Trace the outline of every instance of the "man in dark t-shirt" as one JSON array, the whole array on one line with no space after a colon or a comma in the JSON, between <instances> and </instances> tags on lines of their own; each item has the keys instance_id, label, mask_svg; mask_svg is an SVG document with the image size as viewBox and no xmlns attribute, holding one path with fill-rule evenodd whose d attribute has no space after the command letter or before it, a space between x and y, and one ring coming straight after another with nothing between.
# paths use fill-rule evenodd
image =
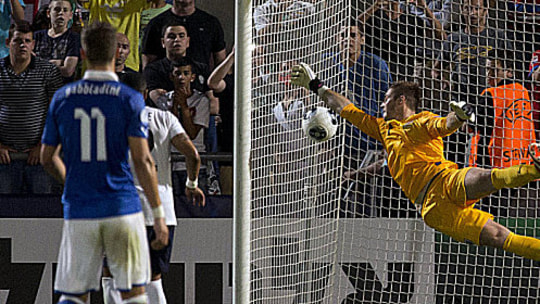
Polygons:
<instances>
[{"instance_id":1,"label":"man in dark t-shirt","mask_svg":"<svg viewBox=\"0 0 540 304\"><path fill-rule=\"evenodd\" d=\"M210 67L212 62L216 66L225 59L226 53L223 29L218 19L212 15L195 7L194 1L174 1L172 8L157 16L150 21L145 30L142 43L143 69L149 63L167 56L161 42L162 34L162 29L166 24L179 23L185 24L188 33L190 33L190 43L187 55L195 61L203 63Z\"/></svg>"}]
</instances>

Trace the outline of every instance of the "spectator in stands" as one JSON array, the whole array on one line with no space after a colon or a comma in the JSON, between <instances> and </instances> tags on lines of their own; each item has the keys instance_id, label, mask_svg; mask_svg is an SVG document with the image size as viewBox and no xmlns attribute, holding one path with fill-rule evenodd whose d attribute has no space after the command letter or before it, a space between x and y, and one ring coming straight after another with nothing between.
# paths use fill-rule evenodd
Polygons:
<instances>
[{"instance_id":1,"label":"spectator in stands","mask_svg":"<svg viewBox=\"0 0 540 304\"><path fill-rule=\"evenodd\" d=\"M530 80L531 87L530 85L533 109L533 120L535 124L535 129L537 130L537 134L540 135L540 67L540 49L537 49L532 55L530 61L528 78L529 76Z\"/></svg>"},{"instance_id":2,"label":"spectator in stands","mask_svg":"<svg viewBox=\"0 0 540 304\"><path fill-rule=\"evenodd\" d=\"M9 55L9 47L4 43L8 38L8 33L13 20L15 23L19 22L24 21L24 12L25 4L23 0L5 0L0 2L0 41L3 41L0 44L0 59L8 55Z\"/></svg>"},{"instance_id":3,"label":"spectator in stands","mask_svg":"<svg viewBox=\"0 0 540 304\"><path fill-rule=\"evenodd\" d=\"M164 109L170 109L172 102L171 96L174 89L174 85L173 80L170 75L173 68L173 62L180 60L187 56L187 51L191 46L191 36L189 36L185 24L172 23L163 27L161 36L163 37L161 41L162 45L166 52L166 57L155 61L149 64L144 70L144 74L148 85L150 100L158 107ZM192 61L193 72L197 77L191 86L198 91L205 93L210 101L210 115L212 115L208 126L208 130L205 134L205 143L207 147L206 151L213 152L217 152L216 114L219 114L219 101L208 88L206 81L208 77L208 66L203 63ZM219 177L212 163L207 164L211 167L207 173L212 180L209 184L210 191L206 194L219 194Z\"/></svg>"},{"instance_id":4,"label":"spectator in stands","mask_svg":"<svg viewBox=\"0 0 540 304\"><path fill-rule=\"evenodd\" d=\"M454 16L459 12L459 7L455 0L425 0L425 4L429 10L424 10L424 8L420 6L414 1L405 1L400 3L402 9L407 10L411 13L419 16L423 19L431 26L431 19L434 18L438 20L445 31L450 30L453 24L453 23L457 23ZM427 16L432 12L433 17Z\"/></svg>"},{"instance_id":5,"label":"spectator in stands","mask_svg":"<svg viewBox=\"0 0 540 304\"><path fill-rule=\"evenodd\" d=\"M412 14L402 9L398 1L382 0L376 0L373 5L359 16L359 21L365 23L366 51L380 56L389 66L394 81L401 80L412 80L415 72L415 64L421 67L425 66L427 58L426 47L426 41L434 39L445 39L446 35L439 20L436 19L424 0L420 0L416 1L417 7L423 9L429 19L426 21L417 15Z\"/></svg>"},{"instance_id":6,"label":"spectator in stands","mask_svg":"<svg viewBox=\"0 0 540 304\"><path fill-rule=\"evenodd\" d=\"M233 49L222 63L217 67L214 70L208 78L208 87L214 92L214 96L220 99L221 134L218 138L221 152L233 152L234 126L233 122L234 118L234 82L233 69L235 57L235 51Z\"/></svg>"},{"instance_id":7,"label":"spectator in stands","mask_svg":"<svg viewBox=\"0 0 540 304\"><path fill-rule=\"evenodd\" d=\"M65 83L75 80L75 74L80 57L80 35L72 31L68 27L68 22L73 18L72 7L72 3L68 0L52 0L49 4L49 8L47 12L50 17L50 28L46 30L41 30L34 33L35 46L34 51L36 57L46 60L56 65L59 69Z\"/></svg>"},{"instance_id":8,"label":"spectator in stands","mask_svg":"<svg viewBox=\"0 0 540 304\"><path fill-rule=\"evenodd\" d=\"M464 29L457 32L452 32L444 43L442 52L439 54L432 71L432 76L437 79L444 76L445 69L452 68L450 79L451 91L455 93L453 97L458 100L465 101L469 98L479 94L486 86L486 61L489 50L510 50L512 49L504 31L489 27L487 22L488 8L488 0L465 0L462 5L461 10L465 25Z\"/></svg>"},{"instance_id":9,"label":"spectator in stands","mask_svg":"<svg viewBox=\"0 0 540 304\"><path fill-rule=\"evenodd\" d=\"M382 100L392 81L388 66L385 61L378 56L365 51L365 29L363 24L353 19L350 26L342 28L337 39L340 43L341 52L333 56L333 61L338 66L341 83L346 87L337 89L341 91L348 92L349 98L358 107L367 113L375 117L379 116L379 105ZM345 144L344 175L349 171L354 171L359 169L369 151L382 150L382 146L348 122L345 122ZM347 194L352 196L357 195L353 198L349 197L344 198L357 202L362 202L364 207L362 210L354 209L357 214L369 215L372 190L370 191L371 184L365 179L358 179L353 182L356 191ZM347 193L345 188L343 193ZM341 208L345 208L344 203Z\"/></svg>"},{"instance_id":10,"label":"spectator in stands","mask_svg":"<svg viewBox=\"0 0 540 304\"><path fill-rule=\"evenodd\" d=\"M528 15L540 15L540 0L514 0L514 6L516 11L524 13Z\"/></svg>"},{"instance_id":11,"label":"spectator in stands","mask_svg":"<svg viewBox=\"0 0 540 304\"><path fill-rule=\"evenodd\" d=\"M51 24L50 18L48 15L49 5L42 5L39 9L34 17L32 24L32 28L33 32L36 32L40 30L46 30L50 28Z\"/></svg>"},{"instance_id":12,"label":"spectator in stands","mask_svg":"<svg viewBox=\"0 0 540 304\"><path fill-rule=\"evenodd\" d=\"M149 64L145 68L143 72L148 86L150 100L160 108L165 109L169 109L170 103L168 106L163 103L167 101L166 94L174 89L174 83L170 76L173 66L173 62L178 61L187 56L187 51L190 46L191 39L185 26L180 23L172 23L165 26L161 34L161 45L165 50L166 56ZM198 90L204 92L208 90L206 82L208 71L207 65L199 62L193 61L193 72L205 80L197 79L193 82L192 86Z\"/></svg>"},{"instance_id":13,"label":"spectator in stands","mask_svg":"<svg viewBox=\"0 0 540 304\"><path fill-rule=\"evenodd\" d=\"M90 10L89 25L95 21L101 21L109 23L116 27L118 32L125 33L130 41L130 54L126 62L127 67L139 72L140 61L138 48L139 44L139 31L141 15L142 11L151 7L151 3L159 3L159 0L131 0L127 1L109 0L93 0L89 1L84 1L85 7Z\"/></svg>"},{"instance_id":14,"label":"spectator in stands","mask_svg":"<svg viewBox=\"0 0 540 304\"><path fill-rule=\"evenodd\" d=\"M167 3L163 0L159 0L157 3L153 3L151 7L141 12L141 19L139 33L139 52L143 51L142 50L142 43L147 25L149 24L150 20L170 9L171 9L172 5ZM142 59L141 61L141 67L142 65Z\"/></svg>"},{"instance_id":15,"label":"spectator in stands","mask_svg":"<svg viewBox=\"0 0 540 304\"><path fill-rule=\"evenodd\" d=\"M172 108L170 109L175 116L179 118L186 132L200 154L206 152L206 148L204 140L204 135L205 131L208 127L210 116L210 101L206 95L202 92L192 88L191 85L197 77L193 72L194 62L188 57L184 57L173 63L173 69L171 75L174 85L174 91L172 95ZM187 180L186 162L175 162L173 165L173 171L172 175L175 200L182 202L185 198L184 194ZM181 204L189 216L205 216L204 211L188 202ZM202 164L198 177L199 187L206 193L207 191L207 178L206 165Z\"/></svg>"},{"instance_id":16,"label":"spectator in stands","mask_svg":"<svg viewBox=\"0 0 540 304\"><path fill-rule=\"evenodd\" d=\"M234 139L234 81L233 70L235 51L233 49L223 62L212 72L208 79L208 87L214 92L214 96L219 99L220 109L220 123L217 129L217 136L219 148L219 152L233 153ZM232 194L232 162L219 162L220 179L222 194Z\"/></svg>"},{"instance_id":17,"label":"spectator in stands","mask_svg":"<svg viewBox=\"0 0 540 304\"><path fill-rule=\"evenodd\" d=\"M279 31L280 29L284 30L292 28L301 23L302 18L311 14L315 13L315 6L309 2L296 0L292 1L288 0L268 0L262 4L255 7L253 14L253 25L256 32L256 36L261 36Z\"/></svg>"},{"instance_id":18,"label":"spectator in stands","mask_svg":"<svg viewBox=\"0 0 540 304\"><path fill-rule=\"evenodd\" d=\"M313 33L317 31L316 27L319 21L316 11L315 5L309 1L291 0L267 0L260 5L255 7L253 13L253 39L256 44L265 45L267 53L278 54L282 54L290 52L294 49L294 58L302 58L309 55L310 49L304 46L316 44L317 35L306 35L306 33ZM269 62L272 66L272 70L276 71L280 69L279 62Z\"/></svg>"},{"instance_id":19,"label":"spectator in stands","mask_svg":"<svg viewBox=\"0 0 540 304\"><path fill-rule=\"evenodd\" d=\"M302 99L305 95L305 91L296 87L291 87L290 80L290 68L299 62L290 59L287 61L282 61L278 78L277 91L281 92L278 103L273 107L272 118L270 123L267 127L266 136L272 136L279 139L272 145L268 145L267 151L273 158L272 174L273 180L272 187L281 189L275 192L283 197L279 200L288 211L288 216L302 216L301 212L303 207L298 204L305 196L305 179L294 178L299 175L309 176L306 148L309 144L308 139L302 130L302 117L307 110ZM272 215L271 213L265 216Z\"/></svg>"},{"instance_id":20,"label":"spectator in stands","mask_svg":"<svg viewBox=\"0 0 540 304\"><path fill-rule=\"evenodd\" d=\"M349 27L344 27L339 34L338 40L340 43L341 52L333 57L334 62L338 65L340 72L341 80L349 80L345 88L341 88L340 91L347 91L356 106L372 116L379 116L379 105L391 83L392 79L387 63L378 56L366 51L364 25L353 19ZM346 145L349 155L353 154L357 156L364 155L367 151L376 149L376 145L375 140L371 139L364 133L360 134L358 129L353 127L351 124L347 124L346 132L349 136Z\"/></svg>"},{"instance_id":21,"label":"spectator in stands","mask_svg":"<svg viewBox=\"0 0 540 304\"><path fill-rule=\"evenodd\" d=\"M536 142L531 103L528 90L514 78L511 61L504 52L492 52L494 57L487 59L487 77L488 87L482 92L477 109L477 120L474 125L475 135L472 142L469 160L469 165L474 165L499 168L504 168L523 163L529 164L528 148L531 143Z\"/></svg>"},{"instance_id":22,"label":"spectator in stands","mask_svg":"<svg viewBox=\"0 0 540 304\"><path fill-rule=\"evenodd\" d=\"M216 66L224 60L226 56L224 33L220 22L216 17L195 7L195 0L173 0L173 7L151 20L147 27L142 46L143 68L149 63L167 56L165 52L161 46L160 39L163 27L168 24L175 23L185 24L186 30L190 35L189 48L186 54L194 60L205 64L210 68Z\"/></svg>"},{"instance_id":23,"label":"spectator in stands","mask_svg":"<svg viewBox=\"0 0 540 304\"><path fill-rule=\"evenodd\" d=\"M457 32L452 32L443 44L443 48L433 66L432 75L435 80L443 83L442 90L452 92L451 100L464 101L476 106L477 98L486 86L486 62L489 50L511 50L511 46L504 31L488 27L487 18L488 11L487 0L465 0L462 5L461 12L465 22L465 27ZM457 132L447 138L447 158L452 161L462 166L466 163L465 154L468 141L466 134ZM452 68L449 82L444 76L448 74L446 70Z\"/></svg>"},{"instance_id":24,"label":"spectator in stands","mask_svg":"<svg viewBox=\"0 0 540 304\"><path fill-rule=\"evenodd\" d=\"M29 23L21 22L11 29L8 36L10 55L0 60L0 181L0 193L21 193L25 190L29 193L51 193L54 184L52 179L43 169L39 163L40 139L45 122L48 106L56 90L63 85L59 69L54 65L46 61L35 57L32 53L34 46L33 34Z\"/></svg>"},{"instance_id":25,"label":"spectator in stands","mask_svg":"<svg viewBox=\"0 0 540 304\"><path fill-rule=\"evenodd\" d=\"M117 33L117 42L118 46L117 50L117 54L115 62L115 71L118 76L122 83L124 78L127 74L136 73L138 72L126 66L126 61L129 56L131 48L130 47L130 42L128 38L125 34L121 33Z\"/></svg>"}]
</instances>

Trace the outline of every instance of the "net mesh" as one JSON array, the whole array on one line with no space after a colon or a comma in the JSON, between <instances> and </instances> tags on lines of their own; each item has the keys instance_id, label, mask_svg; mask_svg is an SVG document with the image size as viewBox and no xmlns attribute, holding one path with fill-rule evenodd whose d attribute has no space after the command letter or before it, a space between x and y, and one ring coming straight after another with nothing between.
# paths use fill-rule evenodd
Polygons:
<instances>
[{"instance_id":1,"label":"net mesh","mask_svg":"<svg viewBox=\"0 0 540 304\"><path fill-rule=\"evenodd\" d=\"M540 48L539 1L425 1L421 0L401 2L385 1L320 0L304 1L274 0L253 0L251 150L251 303L538 303L539 271L536 262L502 251L458 242L426 226L413 205L393 180L385 164L382 146L340 118L338 134L325 142L310 141L302 131L302 116L314 107L324 105L317 96L289 83L291 66L303 62L308 63L328 87L347 97L366 113L381 117L380 105L389 86L396 81L414 81L422 86L422 102L418 110L448 115L450 100L465 101L474 106L478 117L476 125L445 138L445 156L460 166L503 167L509 164L504 161L528 162L528 153L523 150L524 138L534 141L537 136L539 91L529 75L530 61L534 51ZM503 190L480 201L475 207L494 214L496 221L517 233L532 236L538 235L538 185L534 182L519 189ZM512 87L523 95L501 98L513 101L498 103L485 98L485 88L500 86L502 82L491 84L493 73L504 73L510 83L519 83L523 87ZM502 143L507 149L492 150L490 139L498 136L510 139ZM512 124L498 125L497 117L513 118ZM498 69L489 67L495 61L503 67Z\"/></svg>"}]
</instances>

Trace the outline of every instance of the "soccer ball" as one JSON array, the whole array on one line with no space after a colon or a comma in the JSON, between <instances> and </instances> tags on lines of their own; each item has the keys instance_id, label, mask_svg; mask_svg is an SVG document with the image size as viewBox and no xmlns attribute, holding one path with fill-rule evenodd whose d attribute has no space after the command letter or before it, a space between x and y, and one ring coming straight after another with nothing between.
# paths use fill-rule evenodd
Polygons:
<instances>
[{"instance_id":1,"label":"soccer ball","mask_svg":"<svg viewBox=\"0 0 540 304\"><path fill-rule=\"evenodd\" d=\"M302 124L302 128L307 137L314 141L318 142L322 142L327 140L334 136L337 130L338 122L336 116L328 108L322 107L315 107L304 114Z\"/></svg>"}]
</instances>

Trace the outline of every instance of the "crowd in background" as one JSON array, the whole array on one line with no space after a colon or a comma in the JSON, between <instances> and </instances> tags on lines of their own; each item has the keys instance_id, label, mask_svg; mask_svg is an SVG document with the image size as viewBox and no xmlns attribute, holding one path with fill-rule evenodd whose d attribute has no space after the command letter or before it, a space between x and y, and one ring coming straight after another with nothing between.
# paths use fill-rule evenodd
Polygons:
<instances>
[{"instance_id":1,"label":"crowd in background","mask_svg":"<svg viewBox=\"0 0 540 304\"><path fill-rule=\"evenodd\" d=\"M9 43L0 49L0 106L0 181L0 194L29 193L41 194L60 193L61 189L40 167L38 158L39 142L48 103L57 88L82 77L85 69L80 52L80 32L84 25L99 19L113 24L118 30L118 50L116 70L120 80L129 73L142 73L148 85L147 104L173 112L180 120L201 154L221 152L233 153L233 52L227 53L223 29L218 18L196 7L196 0L150 0L114 1L54 0L44 4L32 20L26 20L31 38L9 35L10 24L24 23L24 1L7 0L0 9L0 40L9 38ZM426 0L404 1L376 0L352 11L358 11L336 35L339 50L324 55L333 77L322 77L336 82L328 84L337 91L343 92L364 111L377 116L385 92L394 81L405 80L417 81L426 89L422 109L444 115L449 100L465 101L475 106L480 122L450 137L446 148L448 158L462 166L504 166L529 159L521 150L529 142L537 139L540 129L540 32L538 28L540 1L454 0ZM254 40L252 78L254 102L264 95L279 98L260 105L253 103L253 108L271 118L262 134L283 134L285 141L268 155L276 185L285 172L299 172L305 165L301 147L306 144L300 130L299 123L305 107L302 101L305 91L289 88L288 79L290 66L296 62L284 58L290 58L290 39L299 36L302 24L319 9L322 1L267 0L253 9ZM382 148L348 124L344 129L346 149L345 176L361 181L346 186L344 193L357 196L347 199L369 201L373 194L366 190L364 160L369 151L378 151ZM205 161L199 177L204 191L209 195L232 194L230 183L232 162ZM181 159L173 165L173 182L176 195L181 200L186 175ZM504 124L510 116L534 123ZM186 216L205 216L203 211L195 209L186 210ZM280 95L266 94L269 82ZM497 130L525 128L523 132L505 133ZM19 66L26 56L32 56L28 66ZM273 63L266 62L269 54L274 54ZM370 210L361 210L361 214L370 215ZM507 91L516 97L506 98Z\"/></svg>"},{"instance_id":2,"label":"crowd in background","mask_svg":"<svg viewBox=\"0 0 540 304\"><path fill-rule=\"evenodd\" d=\"M220 105L232 108L232 95L216 98L206 82L210 74L227 56L224 32L220 22L216 17L196 7L194 1L139 0L135 1L115 1L55 0L45 1L32 20L24 20L25 3L21 0L8 0L3 3L4 14L1 32L9 42L4 47L0 64L0 177L3 181L0 187L1 194L60 194L63 187L48 176L39 163L40 139L49 103L57 89L83 77L86 69L81 52L80 32L85 25L97 21L105 21L116 27L118 48L115 69L121 82L131 73L141 73L147 84L146 101L148 105L170 111L178 117L200 154L222 151L232 152L232 141L228 138L218 145L225 129L232 130L232 111L223 111L229 115L220 116ZM221 190L217 161L205 161L200 171L199 186L209 195L231 194L232 188ZM180 157L173 164L173 184L178 200L185 200L184 187L187 178L185 160ZM182 216L207 216L204 210L185 204L187 209L179 212ZM223 169L231 175L232 162L223 162Z\"/></svg>"}]
</instances>

